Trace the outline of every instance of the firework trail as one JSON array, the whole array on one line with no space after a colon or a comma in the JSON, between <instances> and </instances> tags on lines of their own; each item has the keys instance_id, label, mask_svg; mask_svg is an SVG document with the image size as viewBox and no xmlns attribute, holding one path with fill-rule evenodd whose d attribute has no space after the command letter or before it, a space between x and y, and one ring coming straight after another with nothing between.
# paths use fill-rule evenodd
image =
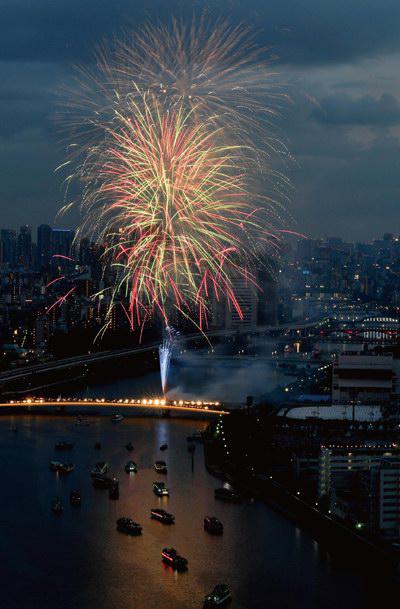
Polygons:
<instances>
[{"instance_id":1,"label":"firework trail","mask_svg":"<svg viewBox=\"0 0 400 609\"><path fill-rule=\"evenodd\" d=\"M120 44L111 52L98 52L98 75L84 75L81 88L83 95L70 108L66 121L77 137L70 163L74 169L66 182L77 178L82 186L81 211L83 220L76 238L87 237L104 246L104 262L114 273L114 283L107 289L111 310L122 295L130 304L125 310L132 327L141 324L158 312L168 327L171 311L177 311L196 322L200 329L206 328L210 300L223 298L243 317L233 286L238 278L256 287L256 278L252 270L261 253L268 261L278 253L281 230L280 206L268 192L273 188L262 181L267 173L274 185L286 180L267 164L258 143L268 141L269 155L274 138L264 135L266 120L277 112L265 103L265 94L268 89L271 101L280 97L262 76L267 67L260 61L260 53L250 40L248 29L221 24L211 30L202 20L188 28L175 21L171 28L148 26L131 41Z\"/></svg>"}]
</instances>

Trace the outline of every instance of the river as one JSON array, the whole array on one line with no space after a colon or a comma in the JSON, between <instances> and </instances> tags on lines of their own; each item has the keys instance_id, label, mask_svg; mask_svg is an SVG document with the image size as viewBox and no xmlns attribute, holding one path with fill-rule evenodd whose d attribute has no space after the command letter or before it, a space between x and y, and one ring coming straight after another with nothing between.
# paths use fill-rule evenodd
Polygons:
<instances>
[{"instance_id":1,"label":"river","mask_svg":"<svg viewBox=\"0 0 400 609\"><path fill-rule=\"evenodd\" d=\"M205 421L133 417L113 425L107 417L92 417L90 427L75 426L73 418L57 416L2 416L0 420L2 479L2 495L0 506L2 564L0 573L2 608L9 609L194 609L202 607L202 598L215 584L225 582L231 587L233 595L232 609L337 609L376 607L384 588L387 594L389 583L359 572L355 566L332 558L307 534L262 503L247 500L238 505L222 504L214 500L213 489L221 484L205 471L202 446L197 446L192 463L186 444L186 436L205 425ZM89 472L96 460L109 460L112 473L120 478L120 499L115 501L109 500L107 492L92 488ZM161 563L160 554L163 547L172 545L190 561L187 573L177 574ZM157 499L152 491L152 481L162 478L154 472L153 461L163 457L168 463L167 482L171 498ZM116 519L121 516L132 517L143 525L143 535L133 539L115 531ZM61 478L48 469L48 460L57 459L72 460L77 467L70 475ZM160 505L175 514L176 524L169 527L149 519L149 510ZM212 537L203 530L204 515L216 515L224 523L224 536ZM54 452L54 442L67 438L76 444L70 453ZM50 510L51 499L57 495L63 499L64 513L56 517ZM81 508L70 507L68 499L70 489L78 489L82 495ZM130 381L108 386L108 396L116 397L126 391ZM139 469L137 474L126 475L122 467L128 458L135 459ZM135 446L132 456L128 455L125 445L130 440ZM130 395L138 391L137 381L131 381ZM159 445L168 442L169 450L160 454ZM9 431L12 424L18 424L18 434ZM100 451L93 449L96 441L103 443Z\"/></svg>"}]
</instances>

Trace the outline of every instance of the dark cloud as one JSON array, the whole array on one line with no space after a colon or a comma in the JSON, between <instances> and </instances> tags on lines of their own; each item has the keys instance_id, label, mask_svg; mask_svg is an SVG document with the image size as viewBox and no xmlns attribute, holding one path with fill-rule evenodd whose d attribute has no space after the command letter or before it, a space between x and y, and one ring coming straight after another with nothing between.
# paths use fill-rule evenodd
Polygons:
<instances>
[{"instance_id":1,"label":"dark cloud","mask_svg":"<svg viewBox=\"0 0 400 609\"><path fill-rule=\"evenodd\" d=\"M95 42L125 28L134 27L147 19L164 19L172 14L186 15L206 9L212 14L227 16L253 23L260 30L260 39L275 49L284 61L295 63L326 63L342 61L400 49L399 25L400 19L400 3L396 0L291 0L213 0L148 0L141 2L137 0L8 0L0 0L0 56L6 60L47 59L62 61L80 59L87 55Z\"/></svg>"},{"instance_id":2,"label":"dark cloud","mask_svg":"<svg viewBox=\"0 0 400 609\"><path fill-rule=\"evenodd\" d=\"M313 112L317 120L330 124L380 126L394 125L400 123L400 105L397 99L391 94L385 93L375 100L372 96L364 96L355 99L349 95L333 95L321 100L318 108Z\"/></svg>"},{"instance_id":3,"label":"dark cloud","mask_svg":"<svg viewBox=\"0 0 400 609\"><path fill-rule=\"evenodd\" d=\"M400 51L400 1L394 0L177 0L0 0L0 165L2 172L0 191L1 226L52 221L62 200L61 177L54 174L54 169L63 159L63 150L56 137L52 117L55 111L57 94L62 85L69 82L71 64L90 62L94 45L120 32L136 28L145 20L166 20L173 14L188 17L206 7L211 14L252 23L257 27L259 42L269 47L280 59L278 64L282 80L291 81L292 107L282 118L280 127L299 163L292 171L296 189L291 210L301 230L309 234L336 233L349 237L371 237L392 227L395 231L398 214L399 189L398 185L400 150L397 127L400 122L400 89L397 85Z\"/></svg>"}]
</instances>

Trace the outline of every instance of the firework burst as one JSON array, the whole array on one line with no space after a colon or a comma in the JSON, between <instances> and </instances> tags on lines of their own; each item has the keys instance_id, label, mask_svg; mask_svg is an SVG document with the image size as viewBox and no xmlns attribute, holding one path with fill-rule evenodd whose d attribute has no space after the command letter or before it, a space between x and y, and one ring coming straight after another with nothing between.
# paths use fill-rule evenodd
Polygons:
<instances>
[{"instance_id":1,"label":"firework burst","mask_svg":"<svg viewBox=\"0 0 400 609\"><path fill-rule=\"evenodd\" d=\"M242 313L233 288L238 278L256 287L256 279L252 272L259 253L267 260L278 252L280 230L279 205L270 197L263 177L268 174L274 183L285 183L285 179L264 162L266 156L260 152L259 143L267 141L271 151L273 138L265 136L265 119L277 112L265 104L266 85L261 73L267 68L259 61L260 53L249 40L249 30L221 24L211 31L203 21L188 28L175 21L171 29L149 26L131 42L121 43L108 55L104 50L98 54L98 74L85 75L82 84L83 96L70 107L66 122L78 137L72 149L74 170L68 180L78 178L82 186L81 210L83 220L76 237L88 236L105 247L104 261L113 271L115 280L109 289L110 311L121 295L130 303L124 309L132 327L142 324L158 310L167 326L171 311L176 310L192 320L196 314L200 328L204 328L211 298L225 298L241 317ZM279 96L270 88L270 100Z\"/></svg>"}]
</instances>

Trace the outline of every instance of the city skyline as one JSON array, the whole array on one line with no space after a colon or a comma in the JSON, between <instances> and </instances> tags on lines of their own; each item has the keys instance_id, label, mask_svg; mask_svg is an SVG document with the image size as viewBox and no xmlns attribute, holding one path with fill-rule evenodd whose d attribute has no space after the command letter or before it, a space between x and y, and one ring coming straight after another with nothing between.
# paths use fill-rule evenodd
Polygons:
<instances>
[{"instance_id":1,"label":"city skyline","mask_svg":"<svg viewBox=\"0 0 400 609\"><path fill-rule=\"evenodd\" d=\"M288 160L288 171L294 187L289 208L294 220L293 227L308 236L335 234L346 239L369 240L377 232L382 233L397 220L400 110L396 77L399 55L397 28L400 6L390 0L384 0L378 7L372 2L326 2L322 4L311 0L298 7L273 1L266 7L258 0L247 3L238 0L229 6L228 17L255 25L259 41L270 48L270 54L278 57L273 67L291 99L279 120L279 131L294 159ZM154 1L149 8L133 7L121 0L112 4L86 2L84 7L74 1L58 6L45 0L34 4L21 0L3 3L0 73L4 85L0 103L3 120L0 128L1 154L0 161L6 176L0 188L0 201L4 226L18 226L26 222L38 226L45 211L48 223L52 225L63 200L61 176L53 171L65 153L53 119L57 109L57 96L63 86L70 86L72 64L88 64L93 46L99 41L130 28L134 29L147 19L168 20L172 14L188 16L207 7L212 14L227 16L225 2L188 4L176 0L166 6ZM72 216L63 219L62 224L73 229L78 219Z\"/></svg>"}]
</instances>

